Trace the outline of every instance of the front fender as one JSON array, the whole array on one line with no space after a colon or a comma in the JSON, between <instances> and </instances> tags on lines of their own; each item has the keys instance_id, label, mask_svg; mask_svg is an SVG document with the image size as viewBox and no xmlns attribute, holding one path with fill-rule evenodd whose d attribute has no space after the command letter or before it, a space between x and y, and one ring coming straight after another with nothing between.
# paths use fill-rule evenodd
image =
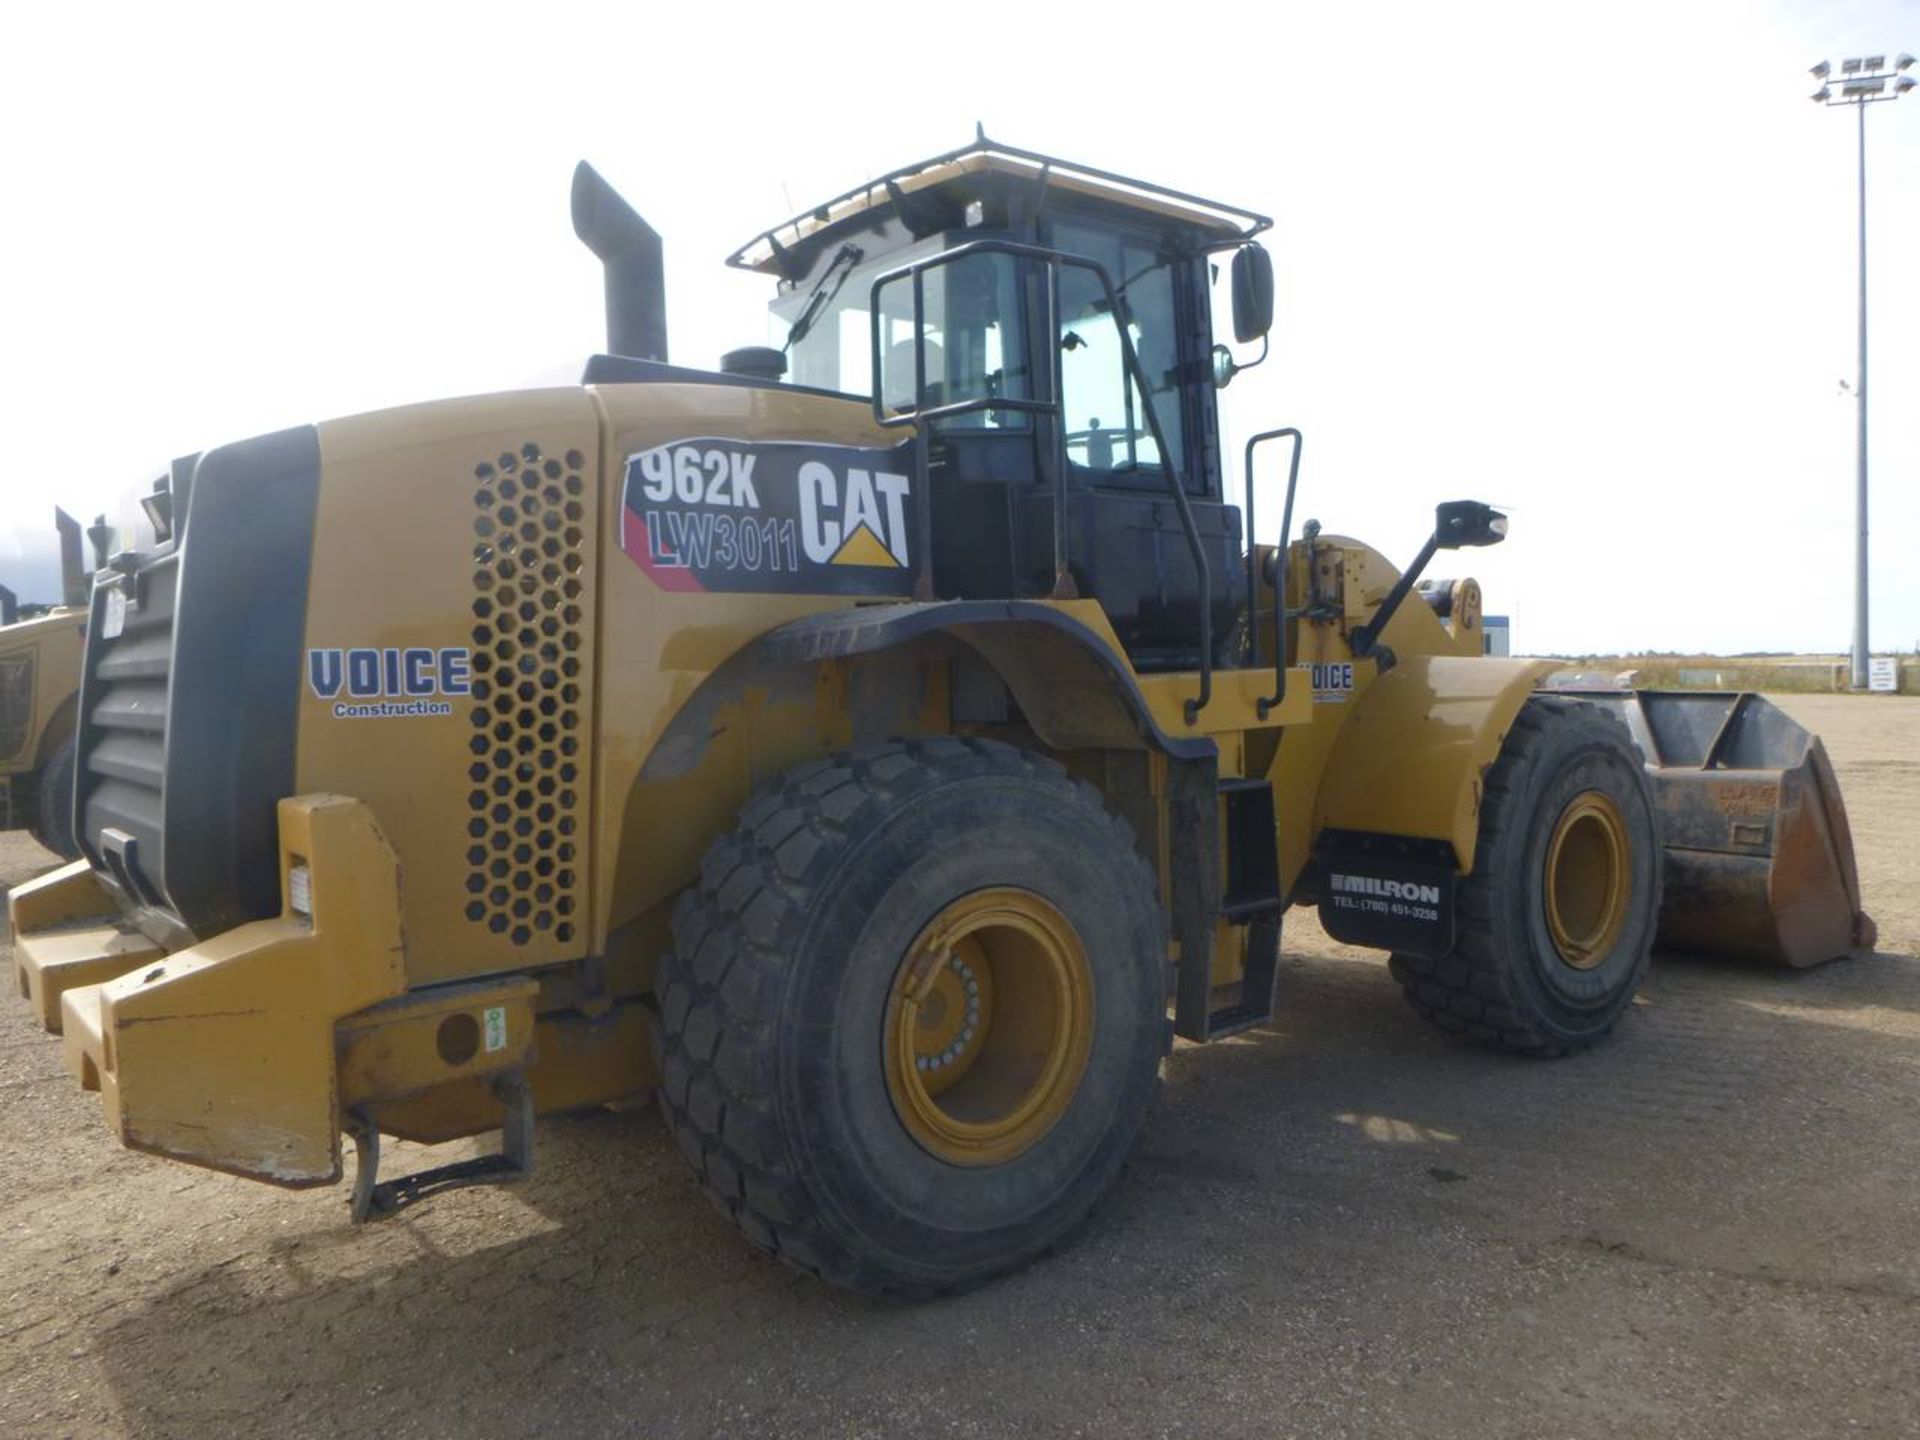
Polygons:
<instances>
[{"instance_id":1,"label":"front fender","mask_svg":"<svg viewBox=\"0 0 1920 1440\"><path fill-rule=\"evenodd\" d=\"M1516 715L1552 663L1538 660L1433 655L1406 657L1365 689L1327 758L1312 816L1314 840L1327 828L1450 842L1462 873L1473 865L1483 776L1495 759Z\"/></svg>"}]
</instances>

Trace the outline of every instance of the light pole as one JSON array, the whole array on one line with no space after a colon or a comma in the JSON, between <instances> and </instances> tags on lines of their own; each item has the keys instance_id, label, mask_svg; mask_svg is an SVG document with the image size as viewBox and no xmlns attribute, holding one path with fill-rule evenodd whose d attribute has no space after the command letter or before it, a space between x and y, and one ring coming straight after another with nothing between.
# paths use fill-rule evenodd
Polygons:
<instances>
[{"instance_id":1,"label":"light pole","mask_svg":"<svg viewBox=\"0 0 1920 1440\"><path fill-rule=\"evenodd\" d=\"M1827 107L1851 106L1857 109L1859 198L1858 267L1859 281L1857 409L1857 518L1854 628L1851 661L1851 687L1856 690L1867 689L1869 661L1868 622L1868 396L1866 186L1864 112L1868 104L1894 100L1916 87L1916 81L1903 73L1916 64L1914 56L1902 54L1889 70L1885 55L1842 60L1837 77L1828 61L1822 61L1810 70L1822 87L1811 98Z\"/></svg>"}]
</instances>

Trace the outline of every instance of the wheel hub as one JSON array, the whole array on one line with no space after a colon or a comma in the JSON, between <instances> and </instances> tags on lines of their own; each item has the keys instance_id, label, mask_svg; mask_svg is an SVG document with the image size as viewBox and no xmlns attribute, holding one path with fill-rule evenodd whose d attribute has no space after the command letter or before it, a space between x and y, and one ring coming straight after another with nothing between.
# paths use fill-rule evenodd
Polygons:
<instances>
[{"instance_id":1,"label":"wheel hub","mask_svg":"<svg viewBox=\"0 0 1920 1440\"><path fill-rule=\"evenodd\" d=\"M1630 853L1624 818L1617 804L1601 791L1589 790L1573 798L1558 818L1549 844L1545 870L1546 919L1550 937L1561 960L1576 970L1594 969L1607 959L1626 922L1631 889Z\"/></svg>"},{"instance_id":2,"label":"wheel hub","mask_svg":"<svg viewBox=\"0 0 1920 1440\"><path fill-rule=\"evenodd\" d=\"M947 1163L976 1166L1004 1163L1037 1144L1059 1119L1079 1086L1091 1047L1093 989L1091 968L1079 935L1058 908L1034 892L1004 886L977 892L948 904L916 939L896 971L884 1024L884 1067L891 1100L903 1125L921 1147Z\"/></svg>"}]
</instances>

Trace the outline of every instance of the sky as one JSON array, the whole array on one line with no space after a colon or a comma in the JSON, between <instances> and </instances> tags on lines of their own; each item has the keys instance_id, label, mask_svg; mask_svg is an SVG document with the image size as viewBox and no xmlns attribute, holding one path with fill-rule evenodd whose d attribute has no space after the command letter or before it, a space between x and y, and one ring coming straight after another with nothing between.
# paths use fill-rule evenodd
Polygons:
<instances>
[{"instance_id":1,"label":"sky","mask_svg":"<svg viewBox=\"0 0 1920 1440\"><path fill-rule=\"evenodd\" d=\"M0 469L0 583L59 501L85 517L158 474L169 457L290 424L451 395L570 380L603 339L599 265L570 232L571 166L589 158L664 236L672 358L697 366L766 336L767 280L723 268L724 256L772 223L882 172L988 134L1270 214L1278 297L1271 359L1221 394L1228 455L1253 431L1292 423L1307 434L1298 510L1403 560L1420 546L1438 500L1482 498L1510 508L1508 542L1436 561L1435 574L1476 573L1524 653L1845 649L1852 627L1855 336L1855 114L1809 104L1816 60L1920 50L1916 0L1616 0L1605 6L1475 3L1158 6L726 6L410 4L19 6L0 68L0 402L9 462ZM1873 640L1882 652L1920 644L1920 93L1869 111ZM1262 494L1262 539L1278 519L1277 495Z\"/></svg>"}]
</instances>

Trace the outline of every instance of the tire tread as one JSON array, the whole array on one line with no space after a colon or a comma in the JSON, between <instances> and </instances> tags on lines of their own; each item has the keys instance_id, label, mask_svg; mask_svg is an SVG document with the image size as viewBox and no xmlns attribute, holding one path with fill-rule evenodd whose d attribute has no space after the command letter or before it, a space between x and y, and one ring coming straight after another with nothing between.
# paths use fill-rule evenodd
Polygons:
<instances>
[{"instance_id":1,"label":"tire tread","mask_svg":"<svg viewBox=\"0 0 1920 1440\"><path fill-rule=\"evenodd\" d=\"M755 795L741 811L738 826L709 845L696 882L680 895L672 915L673 945L658 967L659 1104L669 1129L711 1201L758 1246L789 1265L835 1285L902 1299L952 1293L989 1277L953 1284L906 1283L838 1241L821 1220L777 1118L777 1033L789 960L815 897L831 880L838 861L869 824L939 783L1000 775L1040 781L1109 832L1106 837L1133 859L1140 893L1157 896L1157 881L1125 822L1105 808L1098 791L1044 757L990 740L940 737L869 744L794 767Z\"/></svg>"},{"instance_id":2,"label":"tire tread","mask_svg":"<svg viewBox=\"0 0 1920 1440\"><path fill-rule=\"evenodd\" d=\"M1549 1032L1531 1013L1496 945L1497 881L1488 862L1511 828L1526 819L1513 813L1524 771L1551 727L1592 716L1616 727L1620 723L1599 706L1562 696L1535 695L1524 704L1485 779L1474 871L1461 881L1457 903L1461 931L1454 950L1439 959L1400 953L1390 956L1390 970L1413 1009L1440 1030L1474 1039L1489 1047L1534 1057L1561 1057L1590 1049L1600 1036L1574 1040ZM1662 866L1653 864L1652 914L1659 911Z\"/></svg>"}]
</instances>

